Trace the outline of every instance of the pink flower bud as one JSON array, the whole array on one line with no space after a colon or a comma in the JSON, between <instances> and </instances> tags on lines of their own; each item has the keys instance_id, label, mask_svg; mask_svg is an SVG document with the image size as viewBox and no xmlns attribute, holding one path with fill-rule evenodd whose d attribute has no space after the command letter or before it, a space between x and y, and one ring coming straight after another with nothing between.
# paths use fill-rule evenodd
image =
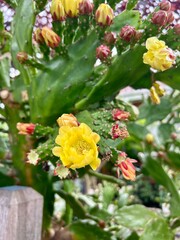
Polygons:
<instances>
[{"instance_id":1,"label":"pink flower bud","mask_svg":"<svg viewBox=\"0 0 180 240\"><path fill-rule=\"evenodd\" d=\"M171 3L168 1L162 1L159 5L161 10L167 11L171 10Z\"/></svg>"},{"instance_id":2,"label":"pink flower bud","mask_svg":"<svg viewBox=\"0 0 180 240\"><path fill-rule=\"evenodd\" d=\"M133 40L134 40L135 36L136 36L136 32L135 28L129 25L125 25L127 26L124 26L121 30L119 35L121 39L122 39L127 42L129 42Z\"/></svg>"},{"instance_id":3,"label":"pink flower bud","mask_svg":"<svg viewBox=\"0 0 180 240\"><path fill-rule=\"evenodd\" d=\"M90 1L91 0L82 0L79 4L79 14L82 15L90 15L92 13L94 6Z\"/></svg>"},{"instance_id":4,"label":"pink flower bud","mask_svg":"<svg viewBox=\"0 0 180 240\"><path fill-rule=\"evenodd\" d=\"M105 44L112 45L116 42L116 33L112 32L106 32L104 36L104 41L107 43Z\"/></svg>"},{"instance_id":5,"label":"pink flower bud","mask_svg":"<svg viewBox=\"0 0 180 240\"><path fill-rule=\"evenodd\" d=\"M110 58L111 55L111 51L109 47L105 45L100 45L96 50L96 57L102 61L102 62L107 60L109 56Z\"/></svg>"},{"instance_id":6,"label":"pink flower bud","mask_svg":"<svg viewBox=\"0 0 180 240\"><path fill-rule=\"evenodd\" d=\"M18 52L16 56L17 59L21 64L26 62L28 60L28 56L26 52Z\"/></svg>"},{"instance_id":7,"label":"pink flower bud","mask_svg":"<svg viewBox=\"0 0 180 240\"><path fill-rule=\"evenodd\" d=\"M174 15L173 11L168 11L167 14L167 23L169 24L173 22L174 20Z\"/></svg>"},{"instance_id":8,"label":"pink flower bud","mask_svg":"<svg viewBox=\"0 0 180 240\"><path fill-rule=\"evenodd\" d=\"M125 127L120 127L118 126L120 125L116 124L112 126L111 135L112 133L112 138L115 139L120 138L121 140L126 138L130 135L129 134L126 127L124 126Z\"/></svg>"},{"instance_id":9,"label":"pink flower bud","mask_svg":"<svg viewBox=\"0 0 180 240\"><path fill-rule=\"evenodd\" d=\"M130 113L119 109L114 109L112 112L113 120L118 121L116 120L123 121L127 121L130 116Z\"/></svg>"},{"instance_id":10,"label":"pink flower bud","mask_svg":"<svg viewBox=\"0 0 180 240\"><path fill-rule=\"evenodd\" d=\"M174 27L174 32L178 35L180 35L180 24L176 24Z\"/></svg>"},{"instance_id":11,"label":"pink flower bud","mask_svg":"<svg viewBox=\"0 0 180 240\"><path fill-rule=\"evenodd\" d=\"M160 26L163 26L167 24L167 12L162 10L159 10L159 11L153 14L152 19L152 23L156 24Z\"/></svg>"},{"instance_id":12,"label":"pink flower bud","mask_svg":"<svg viewBox=\"0 0 180 240\"><path fill-rule=\"evenodd\" d=\"M35 129L36 125L32 123L22 123L18 122L16 126L16 128L17 128L19 132L17 133L24 135L29 135L33 134Z\"/></svg>"}]
</instances>

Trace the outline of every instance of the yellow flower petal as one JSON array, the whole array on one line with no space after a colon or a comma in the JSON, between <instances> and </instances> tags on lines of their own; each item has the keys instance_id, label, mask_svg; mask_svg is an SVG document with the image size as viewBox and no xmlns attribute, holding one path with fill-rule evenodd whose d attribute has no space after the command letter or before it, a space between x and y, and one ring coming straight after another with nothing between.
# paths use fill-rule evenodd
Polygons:
<instances>
[{"instance_id":1,"label":"yellow flower petal","mask_svg":"<svg viewBox=\"0 0 180 240\"><path fill-rule=\"evenodd\" d=\"M61 147L57 147L57 146L53 148L52 151L53 155L58 156L56 157L60 157L60 151Z\"/></svg>"}]
</instances>

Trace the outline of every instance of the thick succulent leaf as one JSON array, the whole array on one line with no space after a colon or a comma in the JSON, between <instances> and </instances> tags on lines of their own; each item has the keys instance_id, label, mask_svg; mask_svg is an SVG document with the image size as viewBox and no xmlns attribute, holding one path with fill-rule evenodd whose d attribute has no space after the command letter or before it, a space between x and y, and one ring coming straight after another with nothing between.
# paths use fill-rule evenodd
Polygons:
<instances>
[{"instance_id":1,"label":"thick succulent leaf","mask_svg":"<svg viewBox=\"0 0 180 240\"><path fill-rule=\"evenodd\" d=\"M149 68L147 65L143 64L142 58L143 54L145 51L145 47L141 46L138 46L126 52L120 56L116 57L107 72L99 82L95 85L87 96L87 97L78 102L75 106L78 109L82 109L88 106L89 104L97 102L105 98L106 97L112 96L114 94L118 93L119 90L126 86L131 85L143 78L147 77L147 73L149 73L149 79L150 77L150 73Z\"/></svg>"},{"instance_id":2,"label":"thick succulent leaf","mask_svg":"<svg viewBox=\"0 0 180 240\"><path fill-rule=\"evenodd\" d=\"M73 111L73 104L81 98L81 94L90 75L93 69L95 61L95 50L97 46L97 37L95 33L93 33L85 39L81 40L72 46L69 50L69 58L57 58L47 63L47 67L50 69L45 72L43 72L37 77L36 81L33 81L30 88L30 95L31 99L30 102L32 121L35 122L39 122L44 124L52 122L55 122L56 118L63 113Z\"/></svg>"},{"instance_id":3,"label":"thick succulent leaf","mask_svg":"<svg viewBox=\"0 0 180 240\"><path fill-rule=\"evenodd\" d=\"M110 30L115 32L119 33L121 28L126 25L130 25L135 27L136 29L139 25L140 17L140 13L138 11L132 10L125 10L114 18L114 21L110 28Z\"/></svg>"},{"instance_id":4,"label":"thick succulent leaf","mask_svg":"<svg viewBox=\"0 0 180 240\"><path fill-rule=\"evenodd\" d=\"M128 10L130 10L134 8L138 2L138 0L128 0L128 2L126 8Z\"/></svg>"},{"instance_id":5,"label":"thick succulent leaf","mask_svg":"<svg viewBox=\"0 0 180 240\"><path fill-rule=\"evenodd\" d=\"M28 0L24 1L25 0L19 0L15 15L12 24L12 39L11 48L12 60L15 67L20 70L23 79L26 84L27 84L31 81L31 77L27 67L25 69L18 61L16 57L16 54L21 51L27 52L27 53L31 55L32 53L32 34L34 22L35 21L34 4L32 0Z\"/></svg>"},{"instance_id":6,"label":"thick succulent leaf","mask_svg":"<svg viewBox=\"0 0 180 240\"><path fill-rule=\"evenodd\" d=\"M10 59L8 57L4 57L4 58L0 60L0 88L9 87L10 87L10 78L9 73L10 63Z\"/></svg>"}]
</instances>

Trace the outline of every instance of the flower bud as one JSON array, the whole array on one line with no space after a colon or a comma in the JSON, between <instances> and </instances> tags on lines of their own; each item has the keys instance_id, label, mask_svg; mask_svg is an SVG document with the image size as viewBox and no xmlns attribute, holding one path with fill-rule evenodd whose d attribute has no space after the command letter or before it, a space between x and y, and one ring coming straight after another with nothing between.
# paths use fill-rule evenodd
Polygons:
<instances>
[{"instance_id":1,"label":"flower bud","mask_svg":"<svg viewBox=\"0 0 180 240\"><path fill-rule=\"evenodd\" d=\"M152 144L154 141L154 136L150 133L148 133L145 137L145 139L148 144Z\"/></svg>"},{"instance_id":2,"label":"flower bud","mask_svg":"<svg viewBox=\"0 0 180 240\"><path fill-rule=\"evenodd\" d=\"M28 56L26 52L18 52L16 56L17 60L22 64L26 62L28 60Z\"/></svg>"},{"instance_id":3,"label":"flower bud","mask_svg":"<svg viewBox=\"0 0 180 240\"><path fill-rule=\"evenodd\" d=\"M171 3L168 1L162 1L159 5L161 10L168 11L171 9Z\"/></svg>"},{"instance_id":4,"label":"flower bud","mask_svg":"<svg viewBox=\"0 0 180 240\"><path fill-rule=\"evenodd\" d=\"M159 11L153 14L152 19L152 23L156 24L160 26L163 26L167 24L167 12L162 10L159 10Z\"/></svg>"},{"instance_id":5,"label":"flower bud","mask_svg":"<svg viewBox=\"0 0 180 240\"><path fill-rule=\"evenodd\" d=\"M79 4L79 14L82 15L90 15L92 13L94 6L90 1L91 0L81 0L81 2Z\"/></svg>"},{"instance_id":6,"label":"flower bud","mask_svg":"<svg viewBox=\"0 0 180 240\"><path fill-rule=\"evenodd\" d=\"M156 82L154 82L153 85L155 89L155 90L157 93L159 97L161 97L165 95L165 90L160 86L161 85Z\"/></svg>"},{"instance_id":7,"label":"flower bud","mask_svg":"<svg viewBox=\"0 0 180 240\"><path fill-rule=\"evenodd\" d=\"M169 24L173 22L174 20L174 15L173 11L168 11L167 14L167 23Z\"/></svg>"},{"instance_id":8,"label":"flower bud","mask_svg":"<svg viewBox=\"0 0 180 240\"><path fill-rule=\"evenodd\" d=\"M45 42L47 46L50 46L48 47L54 48L58 46L61 40L59 36L53 31L49 28L47 27L43 27L41 32Z\"/></svg>"},{"instance_id":9,"label":"flower bud","mask_svg":"<svg viewBox=\"0 0 180 240\"><path fill-rule=\"evenodd\" d=\"M134 40L135 36L136 36L136 32L135 28L129 25L125 25L127 26L124 26L121 30L119 35L121 39L122 39L127 42L129 42L133 40Z\"/></svg>"},{"instance_id":10,"label":"flower bud","mask_svg":"<svg viewBox=\"0 0 180 240\"><path fill-rule=\"evenodd\" d=\"M78 16L78 8L80 0L61 0L64 7L66 13L68 17L73 18Z\"/></svg>"},{"instance_id":11,"label":"flower bud","mask_svg":"<svg viewBox=\"0 0 180 240\"><path fill-rule=\"evenodd\" d=\"M61 0L52 0L52 2L50 10L52 17L54 21L64 21L66 17L65 10L64 11L64 6L62 4Z\"/></svg>"},{"instance_id":12,"label":"flower bud","mask_svg":"<svg viewBox=\"0 0 180 240\"><path fill-rule=\"evenodd\" d=\"M36 125L32 123L22 123L18 122L16 126L16 127L18 130L19 131L18 134L27 135L29 135L33 134L35 129Z\"/></svg>"},{"instance_id":13,"label":"flower bud","mask_svg":"<svg viewBox=\"0 0 180 240\"><path fill-rule=\"evenodd\" d=\"M174 27L174 32L178 35L180 35L180 24L176 24Z\"/></svg>"},{"instance_id":14,"label":"flower bud","mask_svg":"<svg viewBox=\"0 0 180 240\"><path fill-rule=\"evenodd\" d=\"M102 5L101 3L96 11L95 16L96 22L100 25L104 26L108 26L111 25L114 17L114 13L112 8L107 4L102 3Z\"/></svg>"},{"instance_id":15,"label":"flower bud","mask_svg":"<svg viewBox=\"0 0 180 240\"><path fill-rule=\"evenodd\" d=\"M160 104L160 99L154 87L151 87L150 90L150 97L153 103L156 104Z\"/></svg>"},{"instance_id":16,"label":"flower bud","mask_svg":"<svg viewBox=\"0 0 180 240\"><path fill-rule=\"evenodd\" d=\"M130 116L130 113L119 109L114 109L112 112L113 120L118 121L116 120L123 121L127 121Z\"/></svg>"},{"instance_id":17,"label":"flower bud","mask_svg":"<svg viewBox=\"0 0 180 240\"><path fill-rule=\"evenodd\" d=\"M62 116L57 119L57 124L58 122L59 127L65 126L69 126L72 127L77 126L79 125L76 117L72 114L63 114Z\"/></svg>"},{"instance_id":18,"label":"flower bud","mask_svg":"<svg viewBox=\"0 0 180 240\"><path fill-rule=\"evenodd\" d=\"M109 56L110 58L111 55L111 51L109 47L105 45L100 45L96 50L96 58L100 59L102 62L107 60Z\"/></svg>"},{"instance_id":19,"label":"flower bud","mask_svg":"<svg viewBox=\"0 0 180 240\"><path fill-rule=\"evenodd\" d=\"M111 135L112 133L112 138L115 139L120 138L122 140L130 136L129 135L129 134L126 127L124 126L125 127L121 127L117 124L116 124L112 126Z\"/></svg>"},{"instance_id":20,"label":"flower bud","mask_svg":"<svg viewBox=\"0 0 180 240\"><path fill-rule=\"evenodd\" d=\"M171 138L172 140L176 140L177 138L177 133L173 132L172 134L171 132Z\"/></svg>"},{"instance_id":21,"label":"flower bud","mask_svg":"<svg viewBox=\"0 0 180 240\"><path fill-rule=\"evenodd\" d=\"M116 41L116 33L112 32L106 32L104 36L104 40L106 44L111 45L113 45Z\"/></svg>"},{"instance_id":22,"label":"flower bud","mask_svg":"<svg viewBox=\"0 0 180 240\"><path fill-rule=\"evenodd\" d=\"M36 42L40 44L44 43L44 39L42 35L41 30L40 28L37 28L34 33L34 38Z\"/></svg>"}]
</instances>

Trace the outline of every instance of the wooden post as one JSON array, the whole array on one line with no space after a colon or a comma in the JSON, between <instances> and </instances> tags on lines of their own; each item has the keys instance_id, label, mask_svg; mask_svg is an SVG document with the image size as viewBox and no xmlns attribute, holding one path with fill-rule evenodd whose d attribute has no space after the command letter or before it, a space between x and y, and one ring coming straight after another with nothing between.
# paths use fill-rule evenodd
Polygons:
<instances>
[{"instance_id":1,"label":"wooden post","mask_svg":"<svg viewBox=\"0 0 180 240\"><path fill-rule=\"evenodd\" d=\"M40 240L41 238L42 219L43 209L43 197L38 193L30 187L13 186L9 187L0 188L0 240Z\"/></svg>"}]
</instances>

